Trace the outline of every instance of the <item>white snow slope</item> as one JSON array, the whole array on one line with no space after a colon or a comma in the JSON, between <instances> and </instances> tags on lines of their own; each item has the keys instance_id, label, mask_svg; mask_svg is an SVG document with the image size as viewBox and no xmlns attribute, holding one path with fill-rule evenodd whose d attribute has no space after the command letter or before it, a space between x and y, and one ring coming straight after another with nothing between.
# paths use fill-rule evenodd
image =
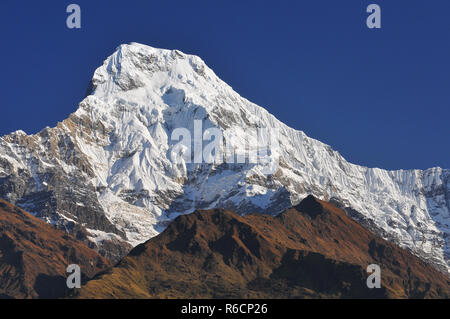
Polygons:
<instances>
[{"instance_id":1,"label":"white snow slope","mask_svg":"<svg viewBox=\"0 0 450 319\"><path fill-rule=\"evenodd\" d=\"M283 124L265 110L242 97L214 74L199 57L185 54L176 50L164 50L134 43L120 46L94 74L91 93L80 103L78 110L55 128L47 128L38 134L30 136L18 131L0 139L0 178L27 173L35 182L30 184L27 197L14 195L14 189L4 190L1 196L33 211L33 203L27 202L30 194L51 188L52 179L43 177L50 168L58 167L69 176L83 179L95 193L106 217L115 227L125 234L124 240L135 245L157 235L175 216L191 212L195 209L220 207L233 209L243 214L250 212L277 213L311 194L326 200L332 200L354 212L377 228L387 238L425 258L446 271L450 271L448 238L450 229L450 171L441 169L390 171L351 164L329 146ZM268 128L276 137L280 146L269 153L279 164L273 174L264 174L262 164L190 164L172 158L177 142L170 137L176 128L187 128L193 133L194 120L201 120L204 127L218 127L223 133L223 142L240 152L245 143L254 144L250 129L257 127ZM68 210L54 212L52 223L59 219L77 220L77 215ZM102 231L88 224L93 240L107 236L108 231ZM75 204L80 207L85 204L81 194Z\"/></svg>"}]
</instances>

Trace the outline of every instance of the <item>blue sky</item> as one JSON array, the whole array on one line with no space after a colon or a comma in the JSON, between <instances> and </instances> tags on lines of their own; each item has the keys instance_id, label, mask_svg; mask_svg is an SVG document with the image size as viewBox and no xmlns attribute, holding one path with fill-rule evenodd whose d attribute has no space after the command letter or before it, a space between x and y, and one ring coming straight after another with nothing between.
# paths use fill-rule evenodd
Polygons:
<instances>
[{"instance_id":1,"label":"blue sky","mask_svg":"<svg viewBox=\"0 0 450 319\"><path fill-rule=\"evenodd\" d=\"M120 43L138 42L157 47L177 49L200 56L224 80L243 96L267 109L285 123L329 144L351 162L368 166L391 169L441 167L450 168L450 1L446 0L373 0L243 1L91 1L7 1L0 1L1 65L0 89L1 99L0 135L19 129L33 134L64 119L77 108L77 104L82 100L93 72ZM70 31L65 25L67 5L71 3L80 4L82 11L82 29ZM372 3L380 4L382 11L382 30L371 30L366 27L366 6Z\"/></svg>"}]
</instances>

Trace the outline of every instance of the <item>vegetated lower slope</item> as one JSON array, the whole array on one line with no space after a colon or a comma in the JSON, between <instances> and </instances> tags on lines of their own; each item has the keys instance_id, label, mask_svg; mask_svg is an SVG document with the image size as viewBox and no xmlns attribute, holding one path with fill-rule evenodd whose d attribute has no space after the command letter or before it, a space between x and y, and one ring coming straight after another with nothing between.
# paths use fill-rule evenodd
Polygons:
<instances>
[{"instance_id":1,"label":"vegetated lower slope","mask_svg":"<svg viewBox=\"0 0 450 319\"><path fill-rule=\"evenodd\" d=\"M180 216L160 235L133 249L127 257L115 267L90 281L79 292L79 297L84 298L307 298L446 298L450 297L449 278L407 251L374 235L346 215L344 211L332 205L309 196L297 206L287 210L276 217L254 214L242 217L230 211L220 210L198 211L192 214ZM378 264L381 268L382 289L369 289L366 284L368 274L366 269L369 264Z\"/></svg>"},{"instance_id":2,"label":"vegetated lower slope","mask_svg":"<svg viewBox=\"0 0 450 319\"><path fill-rule=\"evenodd\" d=\"M76 264L80 266L82 274L87 279L109 266L109 262L94 251L64 232L56 229L39 219L7 202L0 200L0 298L51 298L64 297L66 293L66 269L69 264Z\"/></svg>"}]
</instances>

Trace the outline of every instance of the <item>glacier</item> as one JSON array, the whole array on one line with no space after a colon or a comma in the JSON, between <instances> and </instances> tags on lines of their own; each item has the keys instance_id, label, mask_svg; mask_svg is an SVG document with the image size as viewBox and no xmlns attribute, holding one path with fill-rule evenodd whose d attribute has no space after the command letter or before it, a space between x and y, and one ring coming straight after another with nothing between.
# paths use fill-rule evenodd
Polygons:
<instances>
[{"instance_id":1,"label":"glacier","mask_svg":"<svg viewBox=\"0 0 450 319\"><path fill-rule=\"evenodd\" d=\"M130 248L160 233L175 217L198 209L217 208L233 209L241 214L260 213L276 214L288 207L298 203L309 194L334 203L371 230L407 249L445 272L450 273L450 250L448 245L450 228L450 170L437 167L425 170L401 170L391 171L360 166L350 163L328 145L307 136L304 132L288 127L264 109L242 97L218 77L199 57L176 50L159 49L136 43L122 45L95 71L87 95L72 115L52 128L47 127L33 136L19 130L0 138L0 197L25 209L48 222L73 233L118 259ZM224 144L238 150L253 145L252 128L268 128L277 138L278 148L269 155L277 158L277 168L270 174L266 174L261 163L189 163L172 159L177 143L170 138L175 129L184 128L193 131L194 121L201 121L204 128L220 128ZM118 249L122 242L128 245Z\"/></svg>"}]
</instances>

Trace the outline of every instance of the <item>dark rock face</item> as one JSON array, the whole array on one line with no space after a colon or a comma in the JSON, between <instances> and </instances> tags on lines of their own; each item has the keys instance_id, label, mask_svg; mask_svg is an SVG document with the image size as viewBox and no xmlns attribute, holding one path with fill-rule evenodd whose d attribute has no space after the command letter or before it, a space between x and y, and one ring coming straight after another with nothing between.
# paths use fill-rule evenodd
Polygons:
<instances>
[{"instance_id":1,"label":"dark rock face","mask_svg":"<svg viewBox=\"0 0 450 319\"><path fill-rule=\"evenodd\" d=\"M136 247L118 265L88 282L80 291L80 298L450 298L450 279L410 253L376 236L346 215L344 211L311 196L294 208L289 209L276 217L252 214L242 217L230 211L220 209L196 212L189 215L179 216L162 234ZM366 269L372 263L381 267L381 289L368 289L366 282L369 275Z\"/></svg>"},{"instance_id":2,"label":"dark rock face","mask_svg":"<svg viewBox=\"0 0 450 319\"><path fill-rule=\"evenodd\" d=\"M103 210L98 201L94 188L81 176L67 176L62 172L53 172L48 174L47 185L44 189L37 187L31 177L26 178L22 178L12 175L6 178L0 179L0 193L14 204L24 209L34 213L36 217L55 225L59 229L64 230L76 236L87 244L89 244L86 228L94 229L103 231L107 233L115 233L125 239L125 235L108 221ZM124 242L117 241L116 243L105 243L109 249L98 247L106 257L110 258L114 261L117 261L125 255L131 246ZM12 193L12 197L7 195Z\"/></svg>"},{"instance_id":3,"label":"dark rock face","mask_svg":"<svg viewBox=\"0 0 450 319\"><path fill-rule=\"evenodd\" d=\"M312 218L315 218L325 213L326 213L323 207L320 203L314 196L310 195L309 195L298 205L295 208L299 211L304 212Z\"/></svg>"},{"instance_id":4,"label":"dark rock face","mask_svg":"<svg viewBox=\"0 0 450 319\"><path fill-rule=\"evenodd\" d=\"M85 281L109 266L109 262L94 251L63 231L55 229L43 221L0 199L0 298L55 298L64 297L67 289L66 282L66 269L69 264L76 264L80 266L82 275Z\"/></svg>"},{"instance_id":5,"label":"dark rock face","mask_svg":"<svg viewBox=\"0 0 450 319\"><path fill-rule=\"evenodd\" d=\"M7 161L0 162L0 172L0 198L20 207L59 229L67 231L114 262L120 260L131 249L131 245L125 242L126 235L108 220L104 210L98 201L96 189L90 181L93 169L86 157L79 149L75 141L76 137L71 132L62 130L61 125L69 127L77 121L78 129L84 130L84 134L93 134L91 130L98 130L101 135L105 129L72 117L56 128L48 128L33 136L22 135L16 133L3 137L3 141L10 143L26 154L27 161L27 169L15 168ZM93 242L88 239L89 233L87 228L118 235L123 240L108 240ZM75 169L64 169L63 161L67 165L74 165Z\"/></svg>"}]
</instances>

